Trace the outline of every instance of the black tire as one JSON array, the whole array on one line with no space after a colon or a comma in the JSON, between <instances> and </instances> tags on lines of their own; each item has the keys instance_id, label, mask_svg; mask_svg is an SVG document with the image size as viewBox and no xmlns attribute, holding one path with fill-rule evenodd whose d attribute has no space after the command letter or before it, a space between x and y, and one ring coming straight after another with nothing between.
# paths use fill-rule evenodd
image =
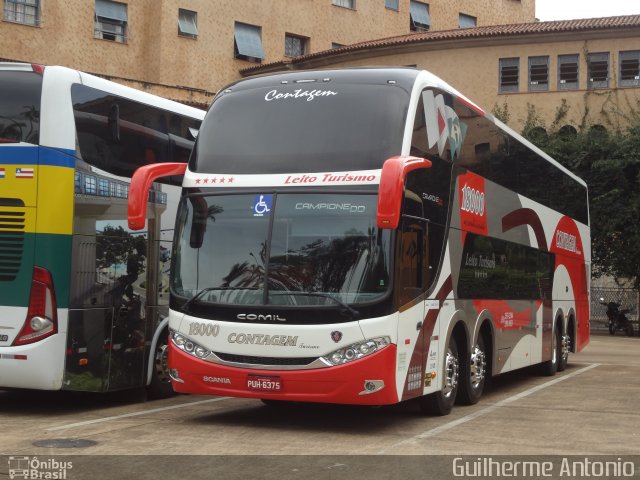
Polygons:
<instances>
[{"instance_id":1,"label":"black tire","mask_svg":"<svg viewBox=\"0 0 640 480\"><path fill-rule=\"evenodd\" d=\"M545 376L554 376L558 370L558 366L561 355L561 334L559 328L556 327L554 329L552 340L552 358L548 361L541 364L541 373Z\"/></svg>"},{"instance_id":2,"label":"black tire","mask_svg":"<svg viewBox=\"0 0 640 480\"><path fill-rule=\"evenodd\" d=\"M442 390L419 398L418 403L421 411L427 414L442 416L449 414L451 411L455 402L458 391L459 383L459 357L457 345L455 338L451 337L449 341L442 374L445 381L445 385Z\"/></svg>"},{"instance_id":3,"label":"black tire","mask_svg":"<svg viewBox=\"0 0 640 480\"><path fill-rule=\"evenodd\" d=\"M151 399L159 399L168 398L174 395L174 393L169 375L168 366L168 331L163 331L158 339L155 351L153 353L154 357L152 377L151 382L147 387L148 397Z\"/></svg>"},{"instance_id":4,"label":"black tire","mask_svg":"<svg viewBox=\"0 0 640 480\"><path fill-rule=\"evenodd\" d=\"M468 405L476 404L481 397L486 383L487 369L487 352L483 336L479 335L477 343L472 349L471 353L465 362L461 366L460 388L457 397L457 403Z\"/></svg>"},{"instance_id":5,"label":"black tire","mask_svg":"<svg viewBox=\"0 0 640 480\"><path fill-rule=\"evenodd\" d=\"M611 322L608 327L609 333L610 335L614 335L616 330L614 325Z\"/></svg>"}]
</instances>

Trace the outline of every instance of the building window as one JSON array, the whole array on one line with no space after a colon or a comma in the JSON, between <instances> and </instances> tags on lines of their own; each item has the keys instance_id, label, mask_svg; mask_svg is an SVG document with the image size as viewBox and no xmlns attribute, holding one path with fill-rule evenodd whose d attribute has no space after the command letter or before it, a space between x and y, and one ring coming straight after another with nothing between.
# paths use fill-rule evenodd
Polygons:
<instances>
[{"instance_id":1,"label":"building window","mask_svg":"<svg viewBox=\"0 0 640 480\"><path fill-rule=\"evenodd\" d=\"M235 56L236 58L260 63L265 57L261 39L261 27L235 22L234 38Z\"/></svg>"},{"instance_id":2,"label":"building window","mask_svg":"<svg viewBox=\"0 0 640 480\"><path fill-rule=\"evenodd\" d=\"M547 91L549 84L549 56L536 56L534 57L529 57L529 91Z\"/></svg>"},{"instance_id":3,"label":"building window","mask_svg":"<svg viewBox=\"0 0 640 480\"><path fill-rule=\"evenodd\" d=\"M95 26L94 37L101 39L124 43L126 42L127 16L127 5L109 0L96 0L95 7Z\"/></svg>"},{"instance_id":4,"label":"building window","mask_svg":"<svg viewBox=\"0 0 640 480\"><path fill-rule=\"evenodd\" d=\"M40 24L39 11L39 0L5 0L4 5L4 20L28 25L37 26Z\"/></svg>"},{"instance_id":5,"label":"building window","mask_svg":"<svg viewBox=\"0 0 640 480\"><path fill-rule=\"evenodd\" d=\"M588 54L587 64L588 63L588 89L608 88L609 84L609 52L599 53Z\"/></svg>"},{"instance_id":6,"label":"building window","mask_svg":"<svg viewBox=\"0 0 640 480\"><path fill-rule=\"evenodd\" d=\"M331 47L331 49L335 49L344 47L345 45L340 43L334 42L332 42Z\"/></svg>"},{"instance_id":7,"label":"building window","mask_svg":"<svg viewBox=\"0 0 640 480\"><path fill-rule=\"evenodd\" d=\"M519 90L519 58L502 58L499 61L500 86L499 91L501 93L516 92Z\"/></svg>"},{"instance_id":8,"label":"building window","mask_svg":"<svg viewBox=\"0 0 640 480\"><path fill-rule=\"evenodd\" d=\"M298 56L304 55L306 51L306 46L307 40L306 38L290 34L285 34L285 56L293 57Z\"/></svg>"},{"instance_id":9,"label":"building window","mask_svg":"<svg viewBox=\"0 0 640 480\"><path fill-rule=\"evenodd\" d=\"M473 28L477 26L477 19L476 17L460 13L459 16L459 28Z\"/></svg>"},{"instance_id":10,"label":"building window","mask_svg":"<svg viewBox=\"0 0 640 480\"><path fill-rule=\"evenodd\" d=\"M97 192L96 187L97 181L96 177L92 176L85 176L85 187L84 192L85 194L96 195Z\"/></svg>"},{"instance_id":11,"label":"building window","mask_svg":"<svg viewBox=\"0 0 640 480\"><path fill-rule=\"evenodd\" d=\"M558 55L558 90L569 90L578 89L579 85L579 58L578 54L573 54L569 55Z\"/></svg>"},{"instance_id":12,"label":"building window","mask_svg":"<svg viewBox=\"0 0 640 480\"><path fill-rule=\"evenodd\" d=\"M197 12L181 9L179 9L178 26L178 31L179 35L191 38L197 38L198 34L197 25Z\"/></svg>"},{"instance_id":13,"label":"building window","mask_svg":"<svg viewBox=\"0 0 640 480\"><path fill-rule=\"evenodd\" d=\"M399 10L399 0L385 0L385 6L388 10L389 9L397 11Z\"/></svg>"},{"instance_id":14,"label":"building window","mask_svg":"<svg viewBox=\"0 0 640 480\"><path fill-rule=\"evenodd\" d=\"M619 81L619 86L640 86L640 51L624 51L619 53L619 62L620 66Z\"/></svg>"},{"instance_id":15,"label":"building window","mask_svg":"<svg viewBox=\"0 0 640 480\"><path fill-rule=\"evenodd\" d=\"M355 0L332 0L333 5L341 6L346 8L355 9Z\"/></svg>"},{"instance_id":16,"label":"building window","mask_svg":"<svg viewBox=\"0 0 640 480\"><path fill-rule=\"evenodd\" d=\"M415 31L428 31L430 27L431 22L429 14L428 5L424 3L412 0L410 2L410 30Z\"/></svg>"}]
</instances>

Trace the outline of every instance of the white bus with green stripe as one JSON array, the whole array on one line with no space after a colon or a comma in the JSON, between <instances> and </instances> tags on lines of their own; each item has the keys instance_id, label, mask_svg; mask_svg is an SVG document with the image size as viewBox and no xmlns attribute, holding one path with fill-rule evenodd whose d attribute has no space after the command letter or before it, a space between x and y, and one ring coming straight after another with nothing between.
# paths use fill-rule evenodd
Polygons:
<instances>
[{"instance_id":1,"label":"white bus with green stripe","mask_svg":"<svg viewBox=\"0 0 640 480\"><path fill-rule=\"evenodd\" d=\"M0 387L54 390L112 391L148 385L157 397L172 392L163 367L165 363L168 272L176 202L180 194L180 177L155 185L148 198L150 214L142 233L131 233L126 222L129 181L136 168L152 162L187 161L205 112L69 68L0 62Z\"/></svg>"}]
</instances>

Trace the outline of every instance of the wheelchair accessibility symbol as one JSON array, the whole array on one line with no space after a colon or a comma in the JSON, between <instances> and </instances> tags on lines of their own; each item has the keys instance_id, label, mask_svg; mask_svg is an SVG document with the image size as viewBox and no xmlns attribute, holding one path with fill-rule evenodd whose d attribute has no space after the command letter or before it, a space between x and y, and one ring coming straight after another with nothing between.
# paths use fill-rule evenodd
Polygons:
<instances>
[{"instance_id":1,"label":"wheelchair accessibility symbol","mask_svg":"<svg viewBox=\"0 0 640 480\"><path fill-rule=\"evenodd\" d=\"M272 195L256 195L254 201L253 212L253 216L258 217L262 217L269 214L271 210L272 204Z\"/></svg>"}]
</instances>

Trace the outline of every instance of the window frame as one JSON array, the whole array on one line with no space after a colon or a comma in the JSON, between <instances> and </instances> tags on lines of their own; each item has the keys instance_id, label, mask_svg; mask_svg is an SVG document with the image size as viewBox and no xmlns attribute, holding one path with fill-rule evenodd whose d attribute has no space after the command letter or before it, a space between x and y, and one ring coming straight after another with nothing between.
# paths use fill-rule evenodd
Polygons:
<instances>
[{"instance_id":1,"label":"window frame","mask_svg":"<svg viewBox=\"0 0 640 480\"><path fill-rule=\"evenodd\" d=\"M128 23L128 5L124 3L118 2L111 0L95 0L94 31L94 38L113 42L126 44L128 39L127 37ZM105 6L110 5L114 9L118 9L125 14L120 16L111 14L111 16L103 15L98 15L105 12L99 12L99 5ZM104 28L107 26L115 27L113 31Z\"/></svg>"},{"instance_id":2,"label":"window frame","mask_svg":"<svg viewBox=\"0 0 640 480\"><path fill-rule=\"evenodd\" d=\"M579 89L580 69L580 63L578 54L564 54L562 55L558 55L558 66L557 73L558 77L557 84L557 90L575 90ZM565 65L570 65L575 64L576 71L575 74L575 81L569 82L565 79L563 79L562 68Z\"/></svg>"},{"instance_id":3,"label":"window frame","mask_svg":"<svg viewBox=\"0 0 640 480\"><path fill-rule=\"evenodd\" d=\"M619 51L619 66L618 71L619 77L618 86L623 87L636 87L640 86L640 50L631 50L627 51ZM623 62L626 62L630 60L635 60L636 62L634 76L634 78L628 79L623 78Z\"/></svg>"},{"instance_id":4,"label":"window frame","mask_svg":"<svg viewBox=\"0 0 640 480\"><path fill-rule=\"evenodd\" d=\"M528 56L528 91L532 92L549 91L549 56L543 56ZM541 68L539 72L537 67L541 67L545 67L544 80L542 78L543 73ZM534 76L537 79L539 75L539 79L534 80Z\"/></svg>"},{"instance_id":5,"label":"window frame","mask_svg":"<svg viewBox=\"0 0 640 480\"><path fill-rule=\"evenodd\" d=\"M459 28L473 28L477 27L477 17L467 14L459 12ZM462 19L468 20L472 20L472 21L470 25L463 25Z\"/></svg>"},{"instance_id":6,"label":"window frame","mask_svg":"<svg viewBox=\"0 0 640 480\"><path fill-rule=\"evenodd\" d=\"M41 4L40 0L4 0L3 11L3 20L8 22L37 27L39 27L41 23ZM33 14L27 12L28 8L33 9ZM22 12L18 12L20 6L22 6ZM27 21L27 18L32 18L34 21ZM13 18L9 18L12 14ZM18 18L22 15L22 19ZM11 6L14 8L9 8Z\"/></svg>"},{"instance_id":7,"label":"window frame","mask_svg":"<svg viewBox=\"0 0 640 480\"><path fill-rule=\"evenodd\" d=\"M386 9L398 12L399 10L399 0L385 0L385 7ZM394 4L395 6L395 7L393 6Z\"/></svg>"},{"instance_id":8,"label":"window frame","mask_svg":"<svg viewBox=\"0 0 640 480\"><path fill-rule=\"evenodd\" d=\"M356 9L356 0L332 0L332 5L343 8L354 10Z\"/></svg>"},{"instance_id":9,"label":"window frame","mask_svg":"<svg viewBox=\"0 0 640 480\"><path fill-rule=\"evenodd\" d=\"M285 40L284 57L294 57L301 56L306 54L308 50L308 38L303 36L289 33L285 33ZM300 42L300 53L292 53L287 51L288 40L296 40Z\"/></svg>"},{"instance_id":10,"label":"window frame","mask_svg":"<svg viewBox=\"0 0 640 480\"><path fill-rule=\"evenodd\" d=\"M610 78L611 78L610 71L610 52L599 52L597 53L589 53L587 57L587 87L589 90L609 88ZM596 62L606 62L606 80L594 80L593 71L593 64Z\"/></svg>"},{"instance_id":11,"label":"window frame","mask_svg":"<svg viewBox=\"0 0 640 480\"><path fill-rule=\"evenodd\" d=\"M409 14L410 22L410 30L418 32L425 32L430 30L431 26L431 18L429 12L429 4L415 0L410 0L410 10ZM421 12L417 9L424 9L426 13L426 21L429 23L419 22L414 20L414 16L417 17Z\"/></svg>"},{"instance_id":12,"label":"window frame","mask_svg":"<svg viewBox=\"0 0 640 480\"><path fill-rule=\"evenodd\" d=\"M519 92L520 72L520 57L509 57L505 58L499 58L499 93L515 93ZM516 69L516 77L515 84L511 85L505 85L503 81L504 73L504 68L513 68L514 66Z\"/></svg>"},{"instance_id":13,"label":"window frame","mask_svg":"<svg viewBox=\"0 0 640 480\"><path fill-rule=\"evenodd\" d=\"M180 8L178 10L178 36L193 39L197 39L199 34L197 26L197 13L198 12L186 9ZM194 27L192 32L187 31L189 26ZM182 21L188 22L184 26L187 28L183 28ZM190 13L192 16L188 17Z\"/></svg>"},{"instance_id":14,"label":"window frame","mask_svg":"<svg viewBox=\"0 0 640 480\"><path fill-rule=\"evenodd\" d=\"M235 21L234 26L234 58L260 64L266 57L262 41L262 27L260 26ZM238 44L238 36L246 33L249 31L254 31L259 39L258 49L261 51L255 51L252 53L259 53L261 56L246 55L248 54L241 53L241 49ZM239 31L238 27L244 28L246 32Z\"/></svg>"}]
</instances>

